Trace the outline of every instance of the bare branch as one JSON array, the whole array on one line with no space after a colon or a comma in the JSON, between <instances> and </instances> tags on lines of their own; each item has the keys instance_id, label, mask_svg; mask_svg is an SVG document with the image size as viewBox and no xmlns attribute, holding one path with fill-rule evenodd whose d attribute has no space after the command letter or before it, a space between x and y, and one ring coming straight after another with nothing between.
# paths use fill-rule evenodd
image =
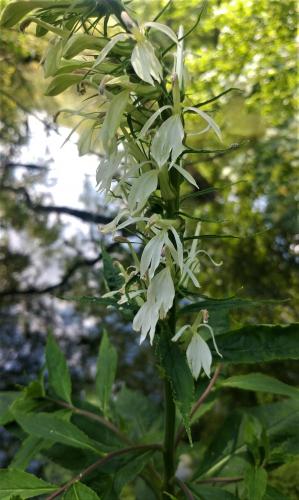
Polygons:
<instances>
[{"instance_id":1,"label":"bare branch","mask_svg":"<svg viewBox=\"0 0 299 500\"><path fill-rule=\"evenodd\" d=\"M112 218L82 210L64 206L46 205L46 206L33 202L27 190L24 187L16 188L9 186L1 186L2 191L6 191L11 192L17 195L21 195L27 206L32 210L36 212L45 213L51 213L64 214L81 219L82 221L90 223L103 224L109 223L112 219Z\"/></svg>"}]
</instances>

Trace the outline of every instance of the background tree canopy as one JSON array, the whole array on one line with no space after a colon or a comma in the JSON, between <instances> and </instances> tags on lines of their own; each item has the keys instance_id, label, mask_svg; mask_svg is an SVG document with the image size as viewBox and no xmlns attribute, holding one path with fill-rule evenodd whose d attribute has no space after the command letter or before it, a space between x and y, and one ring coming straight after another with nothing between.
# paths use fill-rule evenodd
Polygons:
<instances>
[{"instance_id":1,"label":"background tree canopy","mask_svg":"<svg viewBox=\"0 0 299 500\"><path fill-rule=\"evenodd\" d=\"M236 328L241 323L295 322L295 305L298 298L298 215L296 203L298 184L295 169L298 164L296 110L296 70L295 35L296 25L295 2L291 0L252 0L209 1L199 23L195 28L202 6L196 0L178 0L169 4L161 19L176 31L181 23L186 31L194 27L189 39L187 60L190 71L190 85L193 102L201 103L211 100L213 116L220 125L224 136L223 150L231 145L231 153L207 153L196 160L189 156L187 167L205 193L200 197L186 196L185 210L195 218L219 220L219 224L205 222L205 231L237 236L233 238L206 240L202 247L212 249L216 259L225 261L217 271L208 265L202 268L202 289L215 298L237 294L245 297L275 299L278 303L235 313L232 319ZM151 354L146 347L138 348L136 334L114 313L104 316L101 307L89 301L66 301L61 298L97 295L105 289L99 225L113 217L113 206L108 214L95 190L95 172L88 171L80 192L81 205L71 206L62 198L58 204L52 167L59 148L75 123L59 115L55 122L54 116L78 96L70 90L56 97L54 110L53 98L44 97L45 85L41 80L39 63L46 45L43 38L35 39L29 29L25 34L2 28L0 36L1 72L0 141L1 179L0 206L1 216L0 289L1 305L0 320L2 351L0 374L2 388L13 388L15 383L26 383L43 365L41 354L47 330L53 330L64 339L65 348L79 386L87 390L94 373L95 361L94 351L104 325L124 335L115 335L115 342L123 351L119 377L133 387L151 388L156 384L159 399L159 383L151 378L150 365L147 360ZM151 19L167 3L155 0L147 3L136 0L129 5L141 19ZM278 362L267 370L277 371L285 382L296 380L295 370L289 362L287 367ZM120 261L127 262L126 249L120 244L106 240L107 245ZM196 149L207 148L207 140L195 134L192 145ZM70 169L65 186L65 200L73 189ZM244 405L260 396L245 394ZM210 134L208 145L212 149L219 148ZM85 132L79 127L71 140ZM96 165L97 156L90 156L90 163ZM132 374L130 368L133 361L137 370ZM222 99L213 102L213 98L222 93ZM230 401L227 395L222 413Z\"/></svg>"}]
</instances>

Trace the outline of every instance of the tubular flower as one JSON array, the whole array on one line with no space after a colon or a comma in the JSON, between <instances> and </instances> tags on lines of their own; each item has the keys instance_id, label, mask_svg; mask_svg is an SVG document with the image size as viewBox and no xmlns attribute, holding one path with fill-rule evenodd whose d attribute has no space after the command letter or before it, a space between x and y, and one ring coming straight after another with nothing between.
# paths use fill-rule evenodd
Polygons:
<instances>
[{"instance_id":1,"label":"tubular flower","mask_svg":"<svg viewBox=\"0 0 299 500\"><path fill-rule=\"evenodd\" d=\"M192 325L183 325L172 339L173 343L180 339L183 334L188 330L191 332L192 336L186 352L187 361L191 372L196 381L197 380L202 369L209 378L210 376L210 371L212 360L212 355L209 347L207 343L197 331L204 328L208 329L211 335L215 350L220 357L222 357L217 347L213 330L210 325L207 324L208 318L208 312L204 309ZM203 323L199 323L202 314L203 318Z\"/></svg>"},{"instance_id":2,"label":"tubular flower","mask_svg":"<svg viewBox=\"0 0 299 500\"><path fill-rule=\"evenodd\" d=\"M152 345L154 337L157 323L159 319L165 319L167 313L172 307L175 294L175 290L170 271L167 267L156 275L152 280L147 291L147 298L145 302L137 313L133 321L133 329L136 331L141 331L140 343L143 342L148 334L150 335L150 341Z\"/></svg>"}]
</instances>

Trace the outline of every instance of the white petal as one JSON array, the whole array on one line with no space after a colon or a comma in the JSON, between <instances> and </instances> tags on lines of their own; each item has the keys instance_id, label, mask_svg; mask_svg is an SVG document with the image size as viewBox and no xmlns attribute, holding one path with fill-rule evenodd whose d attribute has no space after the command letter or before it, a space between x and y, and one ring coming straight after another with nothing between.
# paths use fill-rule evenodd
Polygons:
<instances>
[{"instance_id":1,"label":"white petal","mask_svg":"<svg viewBox=\"0 0 299 500\"><path fill-rule=\"evenodd\" d=\"M180 40L184 35L184 31L183 26L179 26L178 37L178 43L176 57L175 67L175 71L174 71L177 75L178 76L179 86L181 90L183 86L184 68L184 40Z\"/></svg>"},{"instance_id":2,"label":"white petal","mask_svg":"<svg viewBox=\"0 0 299 500\"><path fill-rule=\"evenodd\" d=\"M161 23L155 22L147 22L142 25L145 27L150 27L162 32L168 36L174 43L178 43L178 40L176 35L172 29L165 25Z\"/></svg>"},{"instance_id":3,"label":"white petal","mask_svg":"<svg viewBox=\"0 0 299 500\"><path fill-rule=\"evenodd\" d=\"M177 164L174 164L173 166L188 182L193 185L197 188L198 188L198 186L195 180L192 175L181 166Z\"/></svg>"},{"instance_id":4,"label":"white petal","mask_svg":"<svg viewBox=\"0 0 299 500\"><path fill-rule=\"evenodd\" d=\"M179 329L177 333L173 336L171 340L174 342L175 342L180 339L181 335L182 336L186 329L190 328L192 326L188 324L186 325L185 325Z\"/></svg>"},{"instance_id":5,"label":"white petal","mask_svg":"<svg viewBox=\"0 0 299 500\"><path fill-rule=\"evenodd\" d=\"M183 246L179 236L175 228L171 227L170 230L172 233L174 237L176 243L178 260L178 264L182 272L183 266Z\"/></svg>"},{"instance_id":6,"label":"white petal","mask_svg":"<svg viewBox=\"0 0 299 500\"><path fill-rule=\"evenodd\" d=\"M198 334L194 334L186 352L188 363L193 376L197 380L199 376L202 367L208 377L210 377L210 369L212 361L212 356L209 348L207 344Z\"/></svg>"},{"instance_id":7,"label":"white petal","mask_svg":"<svg viewBox=\"0 0 299 500\"><path fill-rule=\"evenodd\" d=\"M142 209L146 203L150 195L157 189L158 179L158 173L156 170L152 170L143 174L133 182L128 199L128 204L131 211L135 211L137 204L138 211Z\"/></svg>"},{"instance_id":8,"label":"white petal","mask_svg":"<svg viewBox=\"0 0 299 500\"><path fill-rule=\"evenodd\" d=\"M102 63L103 61L116 44L121 41L125 41L130 35L129 34L121 33L122 34L118 34L111 39L106 45L100 53L95 62L93 66L94 67L95 67Z\"/></svg>"},{"instance_id":9,"label":"white petal","mask_svg":"<svg viewBox=\"0 0 299 500\"><path fill-rule=\"evenodd\" d=\"M161 231L149 241L145 247L141 257L140 268L140 273L142 278L150 267L149 274L150 279L154 275L155 271L159 265L161 259L161 255L164 244L164 231Z\"/></svg>"},{"instance_id":10,"label":"white petal","mask_svg":"<svg viewBox=\"0 0 299 500\"><path fill-rule=\"evenodd\" d=\"M196 113L202 117L209 125L214 131L217 136L222 143L222 138L221 131L219 127L211 117L206 113L201 110L194 107L188 107L184 109L184 112L188 111L192 111Z\"/></svg>"},{"instance_id":11,"label":"white petal","mask_svg":"<svg viewBox=\"0 0 299 500\"><path fill-rule=\"evenodd\" d=\"M167 109L171 108L171 106L169 105L164 105L155 112L147 121L143 127L139 134L140 137L144 137L155 121L162 112Z\"/></svg>"},{"instance_id":12,"label":"white petal","mask_svg":"<svg viewBox=\"0 0 299 500\"><path fill-rule=\"evenodd\" d=\"M162 67L160 63L155 54L153 46L146 40L139 42L137 42L132 52L131 58L131 62L135 72L142 80L154 86L154 79L159 82L161 81L163 72Z\"/></svg>"},{"instance_id":13,"label":"white petal","mask_svg":"<svg viewBox=\"0 0 299 500\"><path fill-rule=\"evenodd\" d=\"M172 153L171 159L174 163L178 157L184 149L182 143L184 136L184 131L179 115L175 115L168 118L160 127L157 131L152 142L151 149L151 153L157 164L161 167L165 164L169 157L170 153Z\"/></svg>"}]
</instances>

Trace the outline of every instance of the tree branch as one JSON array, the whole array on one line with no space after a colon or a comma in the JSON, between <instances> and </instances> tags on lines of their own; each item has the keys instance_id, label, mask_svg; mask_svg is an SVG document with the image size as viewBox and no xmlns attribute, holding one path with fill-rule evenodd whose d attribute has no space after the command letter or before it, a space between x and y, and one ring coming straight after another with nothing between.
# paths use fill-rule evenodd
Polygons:
<instances>
[{"instance_id":1,"label":"tree branch","mask_svg":"<svg viewBox=\"0 0 299 500\"><path fill-rule=\"evenodd\" d=\"M70 215L70 216L78 218L85 222L101 224L105 224L111 222L112 218L89 212L85 210L75 209L70 207L62 206L48 205L46 206L33 202L28 192L24 187L16 188L9 186L1 186L2 191L7 191L22 196L28 208L36 212L45 213L53 213Z\"/></svg>"}]
</instances>

